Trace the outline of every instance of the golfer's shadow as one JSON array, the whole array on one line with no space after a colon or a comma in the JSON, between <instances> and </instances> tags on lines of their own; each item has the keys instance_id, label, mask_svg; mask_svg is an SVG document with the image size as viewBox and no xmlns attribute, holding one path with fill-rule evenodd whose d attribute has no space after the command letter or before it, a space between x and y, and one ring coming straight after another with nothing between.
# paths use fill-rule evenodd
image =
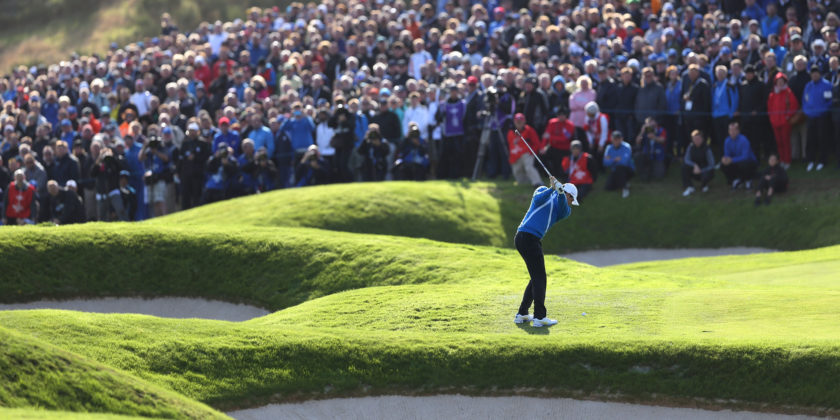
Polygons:
<instances>
[{"instance_id":1,"label":"golfer's shadow","mask_svg":"<svg viewBox=\"0 0 840 420\"><path fill-rule=\"evenodd\" d=\"M542 327L534 327L526 323L520 324L515 324L518 328L524 331L529 334L536 335L546 335L551 334L549 330L552 326Z\"/></svg>"}]
</instances>

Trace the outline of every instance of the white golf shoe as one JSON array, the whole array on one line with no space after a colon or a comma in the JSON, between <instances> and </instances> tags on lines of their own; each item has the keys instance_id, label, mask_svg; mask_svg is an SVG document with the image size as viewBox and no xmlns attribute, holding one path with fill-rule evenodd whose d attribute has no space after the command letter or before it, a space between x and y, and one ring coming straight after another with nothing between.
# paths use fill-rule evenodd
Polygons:
<instances>
[{"instance_id":1,"label":"white golf shoe","mask_svg":"<svg viewBox=\"0 0 840 420\"><path fill-rule=\"evenodd\" d=\"M691 187L687 187L683 193L683 197L687 197L695 192L695 188L690 186Z\"/></svg>"},{"instance_id":2,"label":"white golf shoe","mask_svg":"<svg viewBox=\"0 0 840 420\"><path fill-rule=\"evenodd\" d=\"M558 322L557 320L548 318L549 317L544 317L546 318L538 319L533 319L533 327L538 327L551 326L557 324Z\"/></svg>"},{"instance_id":3,"label":"white golf shoe","mask_svg":"<svg viewBox=\"0 0 840 420\"><path fill-rule=\"evenodd\" d=\"M519 324L531 322L533 319L533 315L527 314L529 315L522 315L517 313L515 317L514 322L515 324Z\"/></svg>"},{"instance_id":4,"label":"white golf shoe","mask_svg":"<svg viewBox=\"0 0 840 420\"><path fill-rule=\"evenodd\" d=\"M629 197L630 193L630 189L625 187L625 188L622 189L622 198L626 198Z\"/></svg>"}]
</instances>

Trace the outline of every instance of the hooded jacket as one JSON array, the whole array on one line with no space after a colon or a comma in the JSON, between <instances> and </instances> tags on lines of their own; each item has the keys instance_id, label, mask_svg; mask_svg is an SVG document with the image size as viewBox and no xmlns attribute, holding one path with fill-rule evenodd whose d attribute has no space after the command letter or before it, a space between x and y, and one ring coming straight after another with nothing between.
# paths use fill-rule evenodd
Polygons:
<instances>
[{"instance_id":1,"label":"hooded jacket","mask_svg":"<svg viewBox=\"0 0 840 420\"><path fill-rule=\"evenodd\" d=\"M767 104L767 109L771 125L777 127L789 124L789 120L796 112L799 108L799 102L789 87L785 86L780 92L776 93L775 89L769 93ZM787 82L787 77L782 73L778 73L774 79L775 80L783 79Z\"/></svg>"}]
</instances>

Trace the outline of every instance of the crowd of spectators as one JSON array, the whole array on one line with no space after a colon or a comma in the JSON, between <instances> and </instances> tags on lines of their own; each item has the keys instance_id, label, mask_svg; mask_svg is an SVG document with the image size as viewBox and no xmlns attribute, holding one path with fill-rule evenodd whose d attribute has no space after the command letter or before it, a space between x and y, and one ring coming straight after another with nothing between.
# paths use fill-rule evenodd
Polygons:
<instances>
[{"instance_id":1,"label":"crowd of spectators","mask_svg":"<svg viewBox=\"0 0 840 420\"><path fill-rule=\"evenodd\" d=\"M121 47L114 42L107 53L78 56L51 66L19 67L0 79L0 179L5 223L140 220L232 197L297 186L356 181L514 177L521 184L541 183L533 158L521 142L528 142L557 177L577 183L583 197L601 175L606 189L628 196L630 179L660 180L673 165L682 171L684 195L707 190L716 172L722 172L731 188L756 186L756 204L786 187L788 166L798 159L810 170L822 171L832 154L840 159L840 4L835 0L471 0L424 2L417 0L330 0L263 9L251 8L241 20L200 24L195 30L181 33L167 13L162 16L160 36ZM765 160L769 168L757 175Z\"/></svg>"}]
</instances>

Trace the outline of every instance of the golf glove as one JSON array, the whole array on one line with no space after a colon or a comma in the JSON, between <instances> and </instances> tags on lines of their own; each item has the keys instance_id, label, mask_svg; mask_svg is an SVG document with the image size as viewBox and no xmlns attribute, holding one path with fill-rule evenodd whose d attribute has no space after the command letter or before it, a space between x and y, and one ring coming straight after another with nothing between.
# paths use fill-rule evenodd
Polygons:
<instances>
[{"instance_id":1,"label":"golf glove","mask_svg":"<svg viewBox=\"0 0 840 420\"><path fill-rule=\"evenodd\" d=\"M554 185L554 189L559 193L563 191L563 185L561 182L557 181L555 181Z\"/></svg>"}]
</instances>

